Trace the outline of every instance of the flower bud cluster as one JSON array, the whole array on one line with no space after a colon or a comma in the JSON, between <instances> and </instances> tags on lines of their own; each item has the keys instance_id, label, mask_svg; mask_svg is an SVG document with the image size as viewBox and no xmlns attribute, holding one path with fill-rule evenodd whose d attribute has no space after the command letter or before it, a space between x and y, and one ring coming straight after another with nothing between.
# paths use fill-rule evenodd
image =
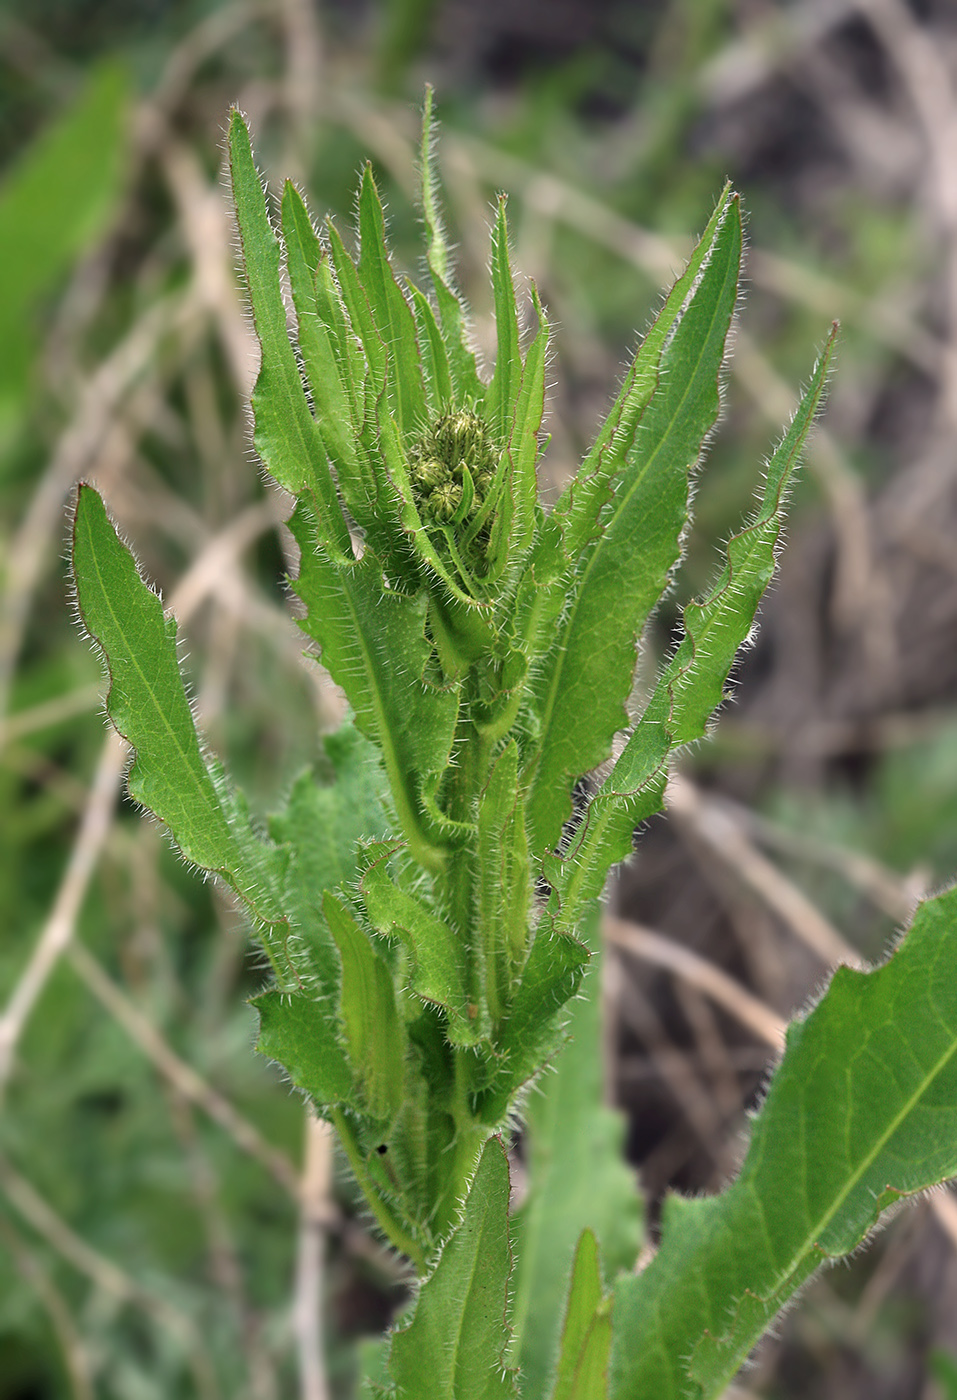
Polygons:
<instances>
[{"instance_id":1,"label":"flower bud cluster","mask_svg":"<svg viewBox=\"0 0 957 1400\"><path fill-rule=\"evenodd\" d=\"M467 523L476 519L485 503L493 481L499 454L493 443L486 422L471 408L450 410L438 417L412 446L409 453L411 483L419 511L426 522L455 526ZM486 521L473 537L478 545L488 534Z\"/></svg>"}]
</instances>

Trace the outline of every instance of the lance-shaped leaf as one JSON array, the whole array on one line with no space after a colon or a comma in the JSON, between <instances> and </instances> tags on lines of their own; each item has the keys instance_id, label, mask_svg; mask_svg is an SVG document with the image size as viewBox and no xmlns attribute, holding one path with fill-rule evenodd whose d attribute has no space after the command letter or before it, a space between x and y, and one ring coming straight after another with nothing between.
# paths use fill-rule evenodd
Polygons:
<instances>
[{"instance_id":1,"label":"lance-shaped leaf","mask_svg":"<svg viewBox=\"0 0 957 1400\"><path fill-rule=\"evenodd\" d=\"M394 277L385 243L384 216L371 169L367 164L363 174L359 203L360 253L358 272L367 296L374 322L387 350L389 363L388 380L393 401L391 406L398 428L408 435L425 420L427 411L415 322L411 308Z\"/></svg>"},{"instance_id":2,"label":"lance-shaped leaf","mask_svg":"<svg viewBox=\"0 0 957 1400\"><path fill-rule=\"evenodd\" d=\"M711 258L717 237L726 220L734 193L726 187L685 269L675 282L637 351L613 406L583 462L555 505L554 518L560 524L568 557L576 561L596 532L599 515L608 500L612 483L623 468L634 441L636 429L658 383L662 355L676 322L684 310L704 267Z\"/></svg>"},{"instance_id":3,"label":"lance-shaped leaf","mask_svg":"<svg viewBox=\"0 0 957 1400\"><path fill-rule=\"evenodd\" d=\"M508 1003L513 973L524 961L531 896L531 878L524 818L524 803L518 787L518 749L512 740L496 761L480 805L478 821L478 924L482 935L489 1007L493 1020L497 1021Z\"/></svg>"},{"instance_id":4,"label":"lance-shaped leaf","mask_svg":"<svg viewBox=\"0 0 957 1400\"><path fill-rule=\"evenodd\" d=\"M439 322L447 349L450 373L456 401L461 404L471 401L479 407L485 399L486 387L478 375L474 353L470 346L465 308L453 288L448 245L439 211L438 184L434 160L433 89L427 85L420 152L421 194L422 211L426 237L427 259L436 298Z\"/></svg>"},{"instance_id":5,"label":"lance-shaped leaf","mask_svg":"<svg viewBox=\"0 0 957 1400\"><path fill-rule=\"evenodd\" d=\"M444 1009L448 1016L448 1037L455 1044L476 1044L487 1032L480 1019L478 1006L470 1001L467 979L467 951L462 937L411 893L394 884L385 865L394 846L368 850L367 857L374 857L361 878L362 900L371 923L378 933L399 939L412 953L411 990L424 1001Z\"/></svg>"},{"instance_id":6,"label":"lance-shaped leaf","mask_svg":"<svg viewBox=\"0 0 957 1400\"><path fill-rule=\"evenodd\" d=\"M508 1234L509 1173L503 1145L492 1138L485 1145L464 1206L461 1222L445 1245L435 1269L421 1286L411 1321L393 1335L388 1368L403 1400L502 1400L516 1396L513 1374L504 1369L503 1359L508 1337L506 1318L508 1281L511 1263Z\"/></svg>"},{"instance_id":7,"label":"lance-shaped leaf","mask_svg":"<svg viewBox=\"0 0 957 1400\"><path fill-rule=\"evenodd\" d=\"M522 361L514 284L509 255L507 226L504 197L500 197L495 225L492 232L491 265L495 313L497 348L495 367L486 398L486 414L498 440L503 443L508 439L514 404L517 398L522 376Z\"/></svg>"},{"instance_id":8,"label":"lance-shaped leaf","mask_svg":"<svg viewBox=\"0 0 957 1400\"><path fill-rule=\"evenodd\" d=\"M856 1248L887 1206L957 1174L957 889L922 903L909 932L885 965L868 974L841 966L815 1010L788 1030L786 1051L752 1130L749 1151L737 1180L720 1196L692 1201L673 1197L665 1204L660 1251L644 1273L621 1281L616 1288L611 1393L613 1400L708 1400L721 1394L773 1317L818 1266Z\"/></svg>"},{"instance_id":9,"label":"lance-shaped leaf","mask_svg":"<svg viewBox=\"0 0 957 1400\"><path fill-rule=\"evenodd\" d=\"M447 349L430 302L423 292L411 283L407 283L407 291L414 313L430 414L437 417L454 399Z\"/></svg>"},{"instance_id":10,"label":"lance-shaped leaf","mask_svg":"<svg viewBox=\"0 0 957 1400\"><path fill-rule=\"evenodd\" d=\"M311 1097L319 1109L350 1102L354 1092L353 1075L340 1039L338 1020L328 1002L320 1002L301 992L283 993L276 990L268 990L250 1000L260 1015L260 1032L256 1047L259 1052L280 1064L288 1073L293 1084Z\"/></svg>"},{"instance_id":11,"label":"lance-shaped leaf","mask_svg":"<svg viewBox=\"0 0 957 1400\"><path fill-rule=\"evenodd\" d=\"M289 523L302 551L300 573L294 587L308 610L301 625L321 646L321 660L350 699L359 729L379 747L400 825L416 858L429 869L439 869L445 856L424 811L449 758L459 708L456 687L438 688L424 679L432 651L425 634L425 600L385 589L381 567L369 547L358 563L344 566L333 561L317 539L312 516L302 502Z\"/></svg>"},{"instance_id":12,"label":"lance-shaped leaf","mask_svg":"<svg viewBox=\"0 0 957 1400\"><path fill-rule=\"evenodd\" d=\"M662 352L656 384L615 485L614 497L600 520L601 534L580 562L572 596L554 646L536 683L536 707L542 731L529 804L533 849L542 853L556 844L569 813L572 782L608 757L614 733L628 725L625 703L632 687L637 640L650 612L667 585L680 548L687 517L689 478L719 411L719 377L737 295L741 248L740 210L733 198L719 223L711 251Z\"/></svg>"},{"instance_id":13,"label":"lance-shaped leaf","mask_svg":"<svg viewBox=\"0 0 957 1400\"><path fill-rule=\"evenodd\" d=\"M536 464L539 454L538 432L541 426L545 403L545 373L549 331L548 323L537 294L533 289L534 304L540 324L523 363L510 414L507 445L503 460L503 478L500 490L491 489L489 500L495 513L490 542L488 580L493 581L499 578L508 564L514 573L525 558L535 534L537 498ZM503 605L508 607L510 589L503 596Z\"/></svg>"},{"instance_id":14,"label":"lance-shaped leaf","mask_svg":"<svg viewBox=\"0 0 957 1400\"><path fill-rule=\"evenodd\" d=\"M603 1294L598 1244L592 1231L584 1230L576 1252L565 1315L557 1374L551 1400L607 1400L608 1367L612 1337L610 1299Z\"/></svg>"},{"instance_id":15,"label":"lance-shaped leaf","mask_svg":"<svg viewBox=\"0 0 957 1400\"><path fill-rule=\"evenodd\" d=\"M661 807L669 750L695 741L704 736L710 717L724 698L724 688L736 655L750 633L758 604L773 574L788 485L798 465L824 393L837 333L836 326L829 336L795 416L768 464L762 499L754 520L729 541L725 566L707 599L689 604L684 611L685 636L661 678L629 742L590 805L586 817L567 854L561 877L554 881L564 902L559 926L572 927L587 902L599 894L609 867L629 854L633 829Z\"/></svg>"},{"instance_id":16,"label":"lance-shaped leaf","mask_svg":"<svg viewBox=\"0 0 957 1400\"><path fill-rule=\"evenodd\" d=\"M79 609L86 628L102 652L109 671L108 713L114 725L136 751L128 775L129 793L165 823L188 861L224 876L244 899L261 925L260 931L280 977L287 973L284 945L289 931L279 897L286 856L256 839L241 803L228 792L219 772L204 759L177 660L175 619L165 617L159 597L142 581L132 555L118 537L98 493L90 486L80 485L73 525L73 565Z\"/></svg>"},{"instance_id":17,"label":"lance-shaped leaf","mask_svg":"<svg viewBox=\"0 0 957 1400\"><path fill-rule=\"evenodd\" d=\"M315 414L326 450L340 477L343 494L348 498L347 484L358 468L355 439L360 425L355 420L356 394L347 392L340 367L340 348L335 344L336 333L327 322L329 311L324 302L325 317L319 314L317 280L325 261L322 248L302 198L291 182L286 181L282 202L282 223L287 267L297 319L299 348L311 392ZM364 365L360 361L358 378L360 386L364 376ZM357 365L349 362L348 371L355 372Z\"/></svg>"},{"instance_id":18,"label":"lance-shaped leaf","mask_svg":"<svg viewBox=\"0 0 957 1400\"><path fill-rule=\"evenodd\" d=\"M239 112L234 109L229 125L229 151L233 193L255 326L261 349L261 365L251 400L255 421L254 446L271 474L285 488L295 494L308 485L316 492L323 536L329 546L345 557L351 555L349 536L319 428L311 412L288 333L280 279L280 245L269 218L262 186L253 161L248 130Z\"/></svg>"},{"instance_id":19,"label":"lance-shaped leaf","mask_svg":"<svg viewBox=\"0 0 957 1400\"><path fill-rule=\"evenodd\" d=\"M389 970L344 902L327 890L323 898L323 912L340 954L342 965L340 1001L340 1019L351 1065L362 1090L365 1106L370 1116L383 1122L390 1122L402 1106L405 1074L405 1038Z\"/></svg>"},{"instance_id":20,"label":"lance-shaped leaf","mask_svg":"<svg viewBox=\"0 0 957 1400\"><path fill-rule=\"evenodd\" d=\"M513 1305L513 1356L523 1376L523 1400L544 1400L558 1359L563 1304L576 1247L584 1229L595 1234L611 1277L633 1265L642 1241L642 1208L634 1173L622 1157L626 1121L604 1102L599 969L594 964L588 971L581 994L571 1002L563 1046L528 1098L524 1147L529 1183L528 1195L513 1223L517 1263ZM597 946L598 903L589 916L590 942Z\"/></svg>"}]
</instances>

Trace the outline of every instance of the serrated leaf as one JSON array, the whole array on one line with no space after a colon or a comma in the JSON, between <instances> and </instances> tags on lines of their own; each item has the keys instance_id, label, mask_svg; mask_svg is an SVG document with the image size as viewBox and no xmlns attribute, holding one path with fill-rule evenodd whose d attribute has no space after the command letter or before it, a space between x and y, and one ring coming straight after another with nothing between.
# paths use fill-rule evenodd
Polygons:
<instances>
[{"instance_id":1,"label":"serrated leaf","mask_svg":"<svg viewBox=\"0 0 957 1400\"><path fill-rule=\"evenodd\" d=\"M610 1308L603 1295L598 1245L593 1232L584 1230L577 1247L565 1315L557 1375L551 1400L607 1400L607 1375L612 1336Z\"/></svg>"},{"instance_id":2,"label":"serrated leaf","mask_svg":"<svg viewBox=\"0 0 957 1400\"><path fill-rule=\"evenodd\" d=\"M136 750L127 778L130 794L168 825L186 858L206 870L226 870L230 867L232 841L227 814L204 760L176 658L176 619L166 618L159 597L142 581L130 552L120 541L98 493L90 486L79 486L73 529L73 561L79 607L85 625L105 657L111 681L106 704L114 725Z\"/></svg>"},{"instance_id":3,"label":"serrated leaf","mask_svg":"<svg viewBox=\"0 0 957 1400\"><path fill-rule=\"evenodd\" d=\"M888 1205L957 1174L957 888L921 904L909 933L884 965L869 974L841 966L815 1010L788 1030L786 1050L761 1111L753 1121L749 1151L737 1180L720 1196L692 1201L671 1198L665 1207L660 1251L644 1273L620 1282L615 1291L612 1400L709 1400L720 1395L776 1313L819 1265L855 1249Z\"/></svg>"},{"instance_id":4,"label":"serrated leaf","mask_svg":"<svg viewBox=\"0 0 957 1400\"><path fill-rule=\"evenodd\" d=\"M280 279L280 246L268 215L264 193L253 161L248 130L238 110L232 112L229 129L229 152L233 194L254 321L261 348L261 363L251 400L255 421L254 446L276 482L295 494L309 486L316 494L324 541L342 557L352 556L349 536L319 428L310 409L288 332Z\"/></svg>"},{"instance_id":5,"label":"serrated leaf","mask_svg":"<svg viewBox=\"0 0 957 1400\"><path fill-rule=\"evenodd\" d=\"M522 1400L544 1400L558 1359L562 1306L576 1249L584 1229L595 1233L610 1276L633 1265L641 1244L642 1206L634 1174L623 1158L625 1119L604 1102L599 971L590 967L581 994L570 1002L564 1045L527 1100L525 1143L529 1193L514 1221L517 1264L514 1296L512 1353L523 1375ZM590 923L597 924L598 906L594 906Z\"/></svg>"},{"instance_id":6,"label":"serrated leaf","mask_svg":"<svg viewBox=\"0 0 957 1400\"><path fill-rule=\"evenodd\" d=\"M250 1000L260 1016L260 1031L256 1046L257 1051L280 1064L288 1073L294 1085L308 1093L320 1109L349 1101L353 1093L353 1075L340 1041L336 1018L328 1003L316 1000L304 993L283 993L276 990L268 990Z\"/></svg>"},{"instance_id":7,"label":"serrated leaf","mask_svg":"<svg viewBox=\"0 0 957 1400\"><path fill-rule=\"evenodd\" d=\"M445 860L441 844L424 811L448 763L458 712L458 688L451 686L441 689L424 680L432 649L425 635L425 600L385 590L381 567L368 547L361 561L349 566L336 564L317 540L311 516L302 502L289 523L302 552L299 577L293 586L308 610L300 625L321 647L321 660L348 695L359 729L379 747L399 821L414 854L428 869L439 869Z\"/></svg>"},{"instance_id":8,"label":"serrated leaf","mask_svg":"<svg viewBox=\"0 0 957 1400\"><path fill-rule=\"evenodd\" d=\"M405 1077L405 1038L389 970L344 902L329 890L323 896L323 913L341 957L340 1021L353 1072L362 1089L366 1110L371 1117L385 1123L391 1122L402 1106Z\"/></svg>"},{"instance_id":9,"label":"serrated leaf","mask_svg":"<svg viewBox=\"0 0 957 1400\"><path fill-rule=\"evenodd\" d=\"M730 199L719 222L710 251L662 350L656 383L614 484L614 497L601 517L598 540L579 557L571 598L554 645L535 683L535 706L541 728L529 807L533 850L540 853L553 848L570 813L573 781L608 757L614 734L628 725L625 704L632 687L638 638L651 610L668 584L687 520L689 479L719 412L719 377L737 295L741 250L741 222L737 199Z\"/></svg>"},{"instance_id":10,"label":"serrated leaf","mask_svg":"<svg viewBox=\"0 0 957 1400\"><path fill-rule=\"evenodd\" d=\"M485 1145L463 1209L462 1220L445 1245L435 1269L421 1287L411 1321L393 1335L388 1367L403 1400L502 1400L516 1395L513 1375L504 1369L503 1358L508 1337L506 1321L508 1281L511 1263L508 1235L509 1174L504 1149L498 1139L490 1139Z\"/></svg>"},{"instance_id":11,"label":"serrated leaf","mask_svg":"<svg viewBox=\"0 0 957 1400\"><path fill-rule=\"evenodd\" d=\"M412 956L410 989L424 1001L444 1009L448 1014L448 1037L454 1044L476 1044L488 1031L478 1016L478 1005L470 1002L467 980L467 955L462 937L411 893L398 887L387 872L386 863L393 848L387 847L373 860L362 876L360 886L363 903L372 925L380 934L396 938L410 949Z\"/></svg>"},{"instance_id":12,"label":"serrated leaf","mask_svg":"<svg viewBox=\"0 0 957 1400\"><path fill-rule=\"evenodd\" d=\"M711 716L724 697L724 689L733 662L751 629L758 604L772 576L788 486L799 461L823 397L837 333L833 328L794 418L768 464L762 499L754 520L729 540L726 565L706 600L689 604L684 611L685 637L663 673L634 732L593 801L566 854L561 877L555 881L563 902L562 927L573 927L580 909L600 892L608 868L631 852L631 834L638 824L661 808L669 751L702 738Z\"/></svg>"}]
</instances>

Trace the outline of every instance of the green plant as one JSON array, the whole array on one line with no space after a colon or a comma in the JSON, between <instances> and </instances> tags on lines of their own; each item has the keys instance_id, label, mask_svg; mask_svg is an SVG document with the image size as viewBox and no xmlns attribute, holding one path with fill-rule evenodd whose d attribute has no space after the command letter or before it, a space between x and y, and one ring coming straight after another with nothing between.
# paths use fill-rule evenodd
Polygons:
<instances>
[{"instance_id":1,"label":"green plant","mask_svg":"<svg viewBox=\"0 0 957 1400\"><path fill-rule=\"evenodd\" d=\"M275 479L294 495L302 625L350 702L353 719L324 740L323 764L301 776L263 833L198 737L176 659L176 625L144 582L93 487L80 487L74 522L74 566L80 614L109 664L109 715L134 748L130 794L166 823L186 860L224 880L245 902L275 979L258 998L260 1045L333 1124L379 1227L421 1277L412 1313L384 1345L367 1386L421 1400L483 1400L494 1395L583 1400L718 1396L770 1321L820 1263L854 1249L887 1206L957 1172L957 946L954 891L925 902L901 948L872 974L840 969L817 1008L793 1025L738 1178L720 1197L666 1203L661 1249L641 1275L627 1272L640 1246L640 1203L620 1159L620 1123L598 1100L597 1057L597 911L607 871L630 853L634 826L660 808L671 754L703 737L773 570L785 494L823 394L835 337L832 331L795 418L768 462L758 508L731 540L713 590L684 610L684 635L631 723L628 715L637 643L680 558L693 471L720 409L719 382L740 283L741 227L738 198L726 189L687 267L666 298L586 459L550 514L536 500L549 328L533 288L536 328L523 349L503 202L491 233L497 357L488 383L480 376L449 267L430 156L430 100L422 144L422 202L433 299L393 274L372 170L362 175L356 259L330 223L321 239L292 184L282 194L282 244L273 230L241 116L229 125L233 190L262 362L253 397L256 448ZM505 1139L524 1112L531 1191L510 1225ZM607 774L576 811L573 785L611 757L615 735L630 734ZM298 355L290 341L279 272L283 251L298 327Z\"/></svg>"}]
</instances>

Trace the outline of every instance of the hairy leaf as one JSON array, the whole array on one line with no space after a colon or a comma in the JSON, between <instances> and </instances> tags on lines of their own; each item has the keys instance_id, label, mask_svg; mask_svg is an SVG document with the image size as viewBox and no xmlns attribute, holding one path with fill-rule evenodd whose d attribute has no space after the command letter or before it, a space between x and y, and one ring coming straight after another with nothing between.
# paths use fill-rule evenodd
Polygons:
<instances>
[{"instance_id":1,"label":"hairy leaf","mask_svg":"<svg viewBox=\"0 0 957 1400\"><path fill-rule=\"evenodd\" d=\"M818 1007L788 1030L786 1051L752 1131L749 1151L737 1180L720 1196L692 1201L673 1197L665 1204L661 1248L646 1271L617 1284L614 1313L612 1400L706 1400L720 1395L773 1317L818 1266L855 1249L886 1207L957 1173L957 889L922 903L908 935L884 965L868 973L840 967Z\"/></svg>"},{"instance_id":2,"label":"hairy leaf","mask_svg":"<svg viewBox=\"0 0 957 1400\"><path fill-rule=\"evenodd\" d=\"M551 1400L607 1400L607 1375L612 1337L610 1301L603 1294L598 1244L592 1232L585 1229L578 1243L565 1315L557 1375Z\"/></svg>"},{"instance_id":3,"label":"hairy leaf","mask_svg":"<svg viewBox=\"0 0 957 1400\"><path fill-rule=\"evenodd\" d=\"M589 900L599 895L609 866L629 855L634 827L660 809L666 780L666 765L669 751L704 737L710 717L724 698L724 687L737 654L750 633L759 602L773 574L789 483L798 465L823 396L837 333L834 327L813 370L811 380L789 427L768 464L763 493L755 518L729 541L724 569L705 601L689 603L684 612L685 637L661 677L631 738L588 809L586 819L566 855L561 876L555 881L563 902L560 926L572 926Z\"/></svg>"},{"instance_id":4,"label":"hairy leaf","mask_svg":"<svg viewBox=\"0 0 957 1400\"><path fill-rule=\"evenodd\" d=\"M444 1248L434 1271L421 1286L411 1321L393 1335L389 1368L403 1400L495 1400L516 1395L513 1375L504 1369L503 1359L508 1337L506 1318L508 1280L511 1263L508 1235L509 1174L503 1146L494 1138L485 1145L466 1200L461 1221Z\"/></svg>"},{"instance_id":5,"label":"hairy leaf","mask_svg":"<svg viewBox=\"0 0 957 1400\"><path fill-rule=\"evenodd\" d=\"M529 1176L529 1193L513 1224L517 1263L513 1310L513 1354L523 1375L522 1400L543 1400L558 1357L562 1309L573 1259L583 1229L592 1232L599 1242L610 1274L632 1267L641 1244L642 1210L634 1174L622 1157L625 1124L622 1115L605 1104L600 1007L600 980L597 967L590 968L581 994L572 1002L565 1030L567 1041L528 1098L526 1114L525 1157ZM597 924L598 906L592 912L592 924Z\"/></svg>"},{"instance_id":6,"label":"hairy leaf","mask_svg":"<svg viewBox=\"0 0 957 1400\"><path fill-rule=\"evenodd\" d=\"M283 993L276 990L267 990L250 1000L260 1015L260 1032L256 1047L259 1052L279 1063L288 1073L294 1085L308 1093L319 1109L350 1100L353 1092L353 1077L345 1051L340 1043L338 1022L328 1003L318 1002L304 993Z\"/></svg>"},{"instance_id":7,"label":"hairy leaf","mask_svg":"<svg viewBox=\"0 0 957 1400\"><path fill-rule=\"evenodd\" d=\"M333 561L316 537L311 515L301 503L289 524L302 550L299 579L293 585L308 610L301 627L321 645L321 660L348 695L361 731L380 748L397 816L414 853L429 869L439 868L445 857L425 809L448 762L458 713L458 695L455 687L440 688L424 679L432 651L425 636L425 600L385 590L381 568L370 548L359 562L344 566Z\"/></svg>"},{"instance_id":8,"label":"hairy leaf","mask_svg":"<svg viewBox=\"0 0 957 1400\"><path fill-rule=\"evenodd\" d=\"M638 637L651 610L666 587L679 553L688 510L689 477L719 412L719 377L737 294L741 247L741 224L737 199L731 198L717 227L709 254L662 349L655 387L644 408L614 485L614 497L599 519L600 536L578 559L571 598L553 647L535 684L537 713L541 730L529 808L534 850L539 853L554 847L571 810L570 795L574 780L608 757L614 733L628 726L625 704L632 687Z\"/></svg>"},{"instance_id":9,"label":"hairy leaf","mask_svg":"<svg viewBox=\"0 0 957 1400\"><path fill-rule=\"evenodd\" d=\"M280 245L269 219L263 189L253 161L248 130L239 112L234 110L229 125L229 150L233 192L254 321L262 352L260 369L251 399L255 421L254 445L276 482L295 494L308 485L315 491L323 539L339 556L352 557L349 538L321 434L309 406L288 331L279 274Z\"/></svg>"},{"instance_id":10,"label":"hairy leaf","mask_svg":"<svg viewBox=\"0 0 957 1400\"><path fill-rule=\"evenodd\" d=\"M372 946L368 935L358 923L342 899L327 890L323 897L323 912L339 951L342 964L340 1018L351 1064L362 1090L366 1108L372 1119L390 1122L402 1106L405 1074L405 1039L388 965Z\"/></svg>"}]
</instances>

